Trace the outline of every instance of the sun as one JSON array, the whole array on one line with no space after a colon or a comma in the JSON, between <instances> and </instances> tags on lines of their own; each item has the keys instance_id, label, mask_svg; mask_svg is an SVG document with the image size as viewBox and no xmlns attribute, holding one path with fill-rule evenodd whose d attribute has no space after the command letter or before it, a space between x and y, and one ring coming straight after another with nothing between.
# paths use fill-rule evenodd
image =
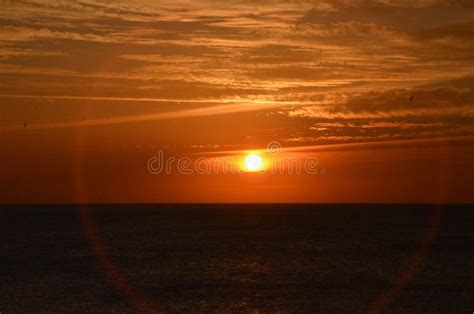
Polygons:
<instances>
[{"instance_id":1,"label":"sun","mask_svg":"<svg viewBox=\"0 0 474 314\"><path fill-rule=\"evenodd\" d=\"M262 158L259 155L255 154L250 154L245 157L243 164L243 167L245 171L250 172L256 172L262 170L263 170L264 166Z\"/></svg>"}]
</instances>

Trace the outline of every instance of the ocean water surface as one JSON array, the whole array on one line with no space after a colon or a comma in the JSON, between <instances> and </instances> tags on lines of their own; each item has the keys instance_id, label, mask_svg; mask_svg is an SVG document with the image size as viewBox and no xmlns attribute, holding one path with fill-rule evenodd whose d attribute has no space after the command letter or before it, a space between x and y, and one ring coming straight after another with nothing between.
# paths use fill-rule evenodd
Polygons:
<instances>
[{"instance_id":1,"label":"ocean water surface","mask_svg":"<svg viewBox=\"0 0 474 314\"><path fill-rule=\"evenodd\" d=\"M2 244L0 313L126 313L146 310L168 313L362 313L379 310L385 313L473 313L474 306L474 211L467 205L259 205L97 205L85 207L67 205L47 206L1 206Z\"/></svg>"}]
</instances>

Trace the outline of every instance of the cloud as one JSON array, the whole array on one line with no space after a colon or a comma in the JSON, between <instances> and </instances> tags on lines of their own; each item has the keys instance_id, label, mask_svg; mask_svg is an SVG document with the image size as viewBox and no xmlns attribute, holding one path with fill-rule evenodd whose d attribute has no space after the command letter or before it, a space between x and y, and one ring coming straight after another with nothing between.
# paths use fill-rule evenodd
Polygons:
<instances>
[{"instance_id":1,"label":"cloud","mask_svg":"<svg viewBox=\"0 0 474 314\"><path fill-rule=\"evenodd\" d=\"M422 89L416 90L394 90L378 93L374 92L350 98L342 107L334 108L335 111L341 111L357 113L366 112L386 113L402 111L415 112L425 109L438 109L441 111L445 109L469 110L474 109L474 92L470 89L463 89L451 87L441 87L429 90Z\"/></svg>"},{"instance_id":2,"label":"cloud","mask_svg":"<svg viewBox=\"0 0 474 314\"><path fill-rule=\"evenodd\" d=\"M396 89L376 92L356 93L348 94L341 98L342 102L330 102L325 105L302 106L288 113L291 116L322 117L330 118L339 117L353 118L360 117L389 117L412 116L441 115L449 113L470 116L474 114L474 91L470 88L442 87L430 89L404 89L400 90Z\"/></svg>"},{"instance_id":3,"label":"cloud","mask_svg":"<svg viewBox=\"0 0 474 314\"><path fill-rule=\"evenodd\" d=\"M429 29L425 29L416 34L416 38L423 40L429 40L452 39L462 41L466 47L474 45L470 39L474 38L474 20L466 22L455 23L434 27Z\"/></svg>"},{"instance_id":4,"label":"cloud","mask_svg":"<svg viewBox=\"0 0 474 314\"><path fill-rule=\"evenodd\" d=\"M246 111L250 116L262 113L261 120L274 127L276 136L301 141L338 141L406 137L411 132L417 136L470 133L473 113L473 87L468 78L474 72L474 50L472 46L474 12L470 1L442 0L410 1L406 0L352 1L341 0L311 1L264 0L256 3L240 0L171 1L137 0L117 1L20 0L8 2L0 13L0 49L4 52L0 58L0 94L49 96L78 101L103 97L133 103L135 99L157 99L173 101L205 102L228 106L227 100L232 99L243 106L189 111L180 107L165 114L142 116L142 110L133 109L114 120L88 121L88 125L116 124L179 117L198 117L226 112L229 116ZM74 127L84 125L82 121L64 121L42 127ZM16 111L13 106L4 106L5 117ZM257 127L253 136L268 136ZM328 121L336 125L317 126ZM263 102L269 106L252 106Z\"/></svg>"},{"instance_id":5,"label":"cloud","mask_svg":"<svg viewBox=\"0 0 474 314\"><path fill-rule=\"evenodd\" d=\"M71 121L64 121L48 123L42 123L19 125L0 128L0 130L5 132L14 131L28 131L69 128L97 126L123 124L150 121L199 117L237 113L262 110L287 105L284 103L274 103L259 102L257 103L233 103L222 105L209 106L202 108L190 109L173 111L147 114L140 114L93 119L86 119ZM141 99L115 99L121 101L141 101L152 102L154 101L161 102L166 100ZM106 100L106 98L95 98L95 100ZM53 97L49 99L62 99L62 97L56 98ZM78 99L84 99L80 97Z\"/></svg>"},{"instance_id":6,"label":"cloud","mask_svg":"<svg viewBox=\"0 0 474 314\"><path fill-rule=\"evenodd\" d=\"M433 84L407 89L392 89L341 94L321 93L318 104L289 107L279 109L277 115L287 115L295 120L293 124L299 126L284 137L290 143L318 143L341 142L368 141L380 139L391 140L405 138L426 138L444 136L462 136L474 134L474 87L472 77L466 77L462 79L438 82Z\"/></svg>"},{"instance_id":7,"label":"cloud","mask_svg":"<svg viewBox=\"0 0 474 314\"><path fill-rule=\"evenodd\" d=\"M0 27L0 31L2 35L2 41L6 42L15 41L13 42L22 41L33 41L37 39L41 40L41 39L45 38L56 39L63 39L80 41L99 42L118 42L112 38L95 34L85 34L70 32L52 31L48 29L44 28L37 29L33 28L22 27L8 26Z\"/></svg>"}]
</instances>

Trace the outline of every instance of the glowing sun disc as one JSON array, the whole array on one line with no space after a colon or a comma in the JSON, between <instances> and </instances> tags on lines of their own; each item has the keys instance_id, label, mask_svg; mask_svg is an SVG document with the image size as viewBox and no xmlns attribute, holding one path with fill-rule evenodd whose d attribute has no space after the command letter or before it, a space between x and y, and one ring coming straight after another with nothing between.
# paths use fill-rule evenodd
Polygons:
<instances>
[{"instance_id":1,"label":"glowing sun disc","mask_svg":"<svg viewBox=\"0 0 474 314\"><path fill-rule=\"evenodd\" d=\"M250 172L254 172L259 171L263 169L263 162L261 157L255 154L251 154L247 156L246 157L243 163L244 169L246 171Z\"/></svg>"}]
</instances>

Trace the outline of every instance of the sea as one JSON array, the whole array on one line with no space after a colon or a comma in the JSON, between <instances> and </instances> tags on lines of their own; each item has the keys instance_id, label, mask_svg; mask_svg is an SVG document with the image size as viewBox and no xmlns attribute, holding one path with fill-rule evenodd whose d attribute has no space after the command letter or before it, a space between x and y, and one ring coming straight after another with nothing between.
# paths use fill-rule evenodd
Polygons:
<instances>
[{"instance_id":1,"label":"sea","mask_svg":"<svg viewBox=\"0 0 474 314\"><path fill-rule=\"evenodd\" d=\"M85 205L0 205L2 240L0 270L0 313L8 313L474 313L474 209L472 205L408 204L116 204Z\"/></svg>"}]
</instances>

